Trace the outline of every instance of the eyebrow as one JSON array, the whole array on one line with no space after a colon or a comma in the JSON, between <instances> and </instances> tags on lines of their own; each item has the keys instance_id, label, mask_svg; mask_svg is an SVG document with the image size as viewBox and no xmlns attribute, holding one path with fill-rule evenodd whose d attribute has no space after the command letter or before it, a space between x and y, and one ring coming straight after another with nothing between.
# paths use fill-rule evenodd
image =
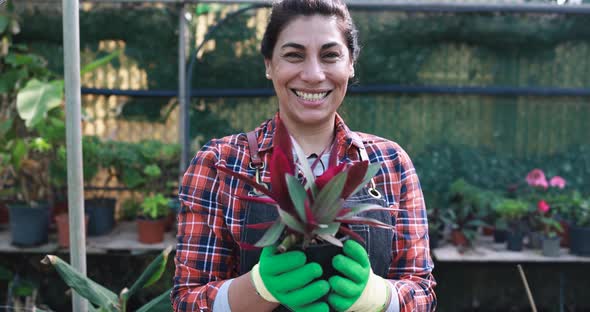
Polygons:
<instances>
[{"instance_id":1,"label":"eyebrow","mask_svg":"<svg viewBox=\"0 0 590 312\"><path fill-rule=\"evenodd\" d=\"M297 43L289 42L281 46L281 49L285 49L290 47L293 48L303 50L305 50L305 47L302 45ZM336 46L340 45L339 44L338 42L330 42L323 45L322 44L321 50L329 49L330 48Z\"/></svg>"}]
</instances>

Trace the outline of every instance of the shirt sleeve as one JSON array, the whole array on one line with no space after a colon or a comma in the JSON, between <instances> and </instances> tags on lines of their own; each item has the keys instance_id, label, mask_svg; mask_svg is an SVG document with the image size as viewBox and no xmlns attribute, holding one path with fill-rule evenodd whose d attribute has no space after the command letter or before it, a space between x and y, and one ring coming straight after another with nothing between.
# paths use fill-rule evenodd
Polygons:
<instances>
[{"instance_id":1,"label":"shirt sleeve","mask_svg":"<svg viewBox=\"0 0 590 312\"><path fill-rule=\"evenodd\" d=\"M398 147L396 155L393 160L393 168L388 168L390 172L394 172L399 183L395 183L393 187L398 189L393 192L400 195L393 207L399 209L396 214L395 232L393 243L393 259L388 276L398 296L400 312L419 311L434 311L436 307L436 296L433 288L437 285L432 273L434 265L430 255L428 235L428 226L426 208L419 180L412 162L406 152Z\"/></svg>"},{"instance_id":2,"label":"shirt sleeve","mask_svg":"<svg viewBox=\"0 0 590 312\"><path fill-rule=\"evenodd\" d=\"M227 279L231 278L234 265L234 259L232 255L234 248L234 243L230 233L224 221L223 208L218 199L220 184L215 166L219 154L216 144L209 141L193 159L183 178L179 192L181 206L178 217L178 223L177 244L175 262L176 267L171 298L174 311L211 311L219 289Z\"/></svg>"}]
</instances>

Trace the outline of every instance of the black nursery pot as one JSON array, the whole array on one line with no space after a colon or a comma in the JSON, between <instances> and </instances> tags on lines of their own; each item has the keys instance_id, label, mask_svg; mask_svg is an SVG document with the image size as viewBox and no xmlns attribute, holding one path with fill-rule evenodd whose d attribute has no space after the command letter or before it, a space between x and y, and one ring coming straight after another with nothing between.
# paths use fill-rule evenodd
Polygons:
<instances>
[{"instance_id":1,"label":"black nursery pot","mask_svg":"<svg viewBox=\"0 0 590 312\"><path fill-rule=\"evenodd\" d=\"M106 234L110 232L114 226L115 222L114 218L116 199L106 198L104 199L89 199L85 201L85 213L89 216L88 229L88 236L97 236Z\"/></svg>"},{"instance_id":2,"label":"black nursery pot","mask_svg":"<svg viewBox=\"0 0 590 312\"><path fill-rule=\"evenodd\" d=\"M523 237L524 237L523 233L519 232L508 232L507 237L507 249L513 251L522 251L523 249Z\"/></svg>"},{"instance_id":3,"label":"black nursery pot","mask_svg":"<svg viewBox=\"0 0 590 312\"><path fill-rule=\"evenodd\" d=\"M325 244L314 245L310 245L306 247L303 251L306 255L308 264L310 262L315 262L319 264L322 268L323 274L320 279L328 280L332 276L339 273L332 267L332 261L333 257L337 255L342 253L342 248L329 243L323 243Z\"/></svg>"},{"instance_id":4,"label":"black nursery pot","mask_svg":"<svg viewBox=\"0 0 590 312\"><path fill-rule=\"evenodd\" d=\"M584 227L572 226L570 229L570 253L581 256L590 256L590 227Z\"/></svg>"}]
</instances>

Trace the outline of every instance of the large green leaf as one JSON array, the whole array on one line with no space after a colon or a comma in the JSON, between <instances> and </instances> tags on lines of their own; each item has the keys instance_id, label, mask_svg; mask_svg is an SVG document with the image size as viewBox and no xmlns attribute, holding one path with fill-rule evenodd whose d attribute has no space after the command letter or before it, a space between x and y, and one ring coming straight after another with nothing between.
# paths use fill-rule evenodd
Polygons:
<instances>
[{"instance_id":1,"label":"large green leaf","mask_svg":"<svg viewBox=\"0 0 590 312\"><path fill-rule=\"evenodd\" d=\"M128 291L121 295L127 299L137 292L140 288L144 288L149 286L155 283L162 275L165 270L169 254L172 250L172 246L169 246L160 253L150 264L131 287Z\"/></svg>"},{"instance_id":2,"label":"large green leaf","mask_svg":"<svg viewBox=\"0 0 590 312\"><path fill-rule=\"evenodd\" d=\"M172 310L170 298L170 294L171 288L157 297L153 299L137 310L136 312L169 312Z\"/></svg>"},{"instance_id":3,"label":"large green leaf","mask_svg":"<svg viewBox=\"0 0 590 312\"><path fill-rule=\"evenodd\" d=\"M19 91L17 95L17 109L20 117L26 122L26 126L31 128L44 119L49 111L61 104L63 96L63 89L61 81L43 82L35 79L31 79L24 88Z\"/></svg>"},{"instance_id":4,"label":"large green leaf","mask_svg":"<svg viewBox=\"0 0 590 312\"><path fill-rule=\"evenodd\" d=\"M307 194L304 188L300 183L295 176L287 174L286 176L286 180L291 200L293 203L300 219L303 221L307 220L305 210L305 202Z\"/></svg>"},{"instance_id":5,"label":"large green leaf","mask_svg":"<svg viewBox=\"0 0 590 312\"><path fill-rule=\"evenodd\" d=\"M279 238L283 231L285 227L285 224L280 221L282 220L276 220L274 224L266 231L262 237L255 245L257 247L263 247L271 245L275 243Z\"/></svg>"},{"instance_id":6,"label":"large green leaf","mask_svg":"<svg viewBox=\"0 0 590 312\"><path fill-rule=\"evenodd\" d=\"M16 82L20 79L25 78L27 74L26 70L19 68L14 68L12 69L7 69L6 72L0 75L0 93L7 93L14 89Z\"/></svg>"},{"instance_id":7,"label":"large green leaf","mask_svg":"<svg viewBox=\"0 0 590 312\"><path fill-rule=\"evenodd\" d=\"M14 143L14 146L12 152L11 158L11 162L15 170L18 171L20 170L20 167L25 154L28 152L27 146L24 141L23 139L16 139Z\"/></svg>"},{"instance_id":8,"label":"large green leaf","mask_svg":"<svg viewBox=\"0 0 590 312\"><path fill-rule=\"evenodd\" d=\"M118 298L116 294L102 286L85 276L81 274L67 263L62 260L58 257L53 255L48 255L41 261L45 264L51 264L58 272L66 284L75 290L78 294L97 306L106 308L110 311L115 311L118 304Z\"/></svg>"},{"instance_id":9,"label":"large green leaf","mask_svg":"<svg viewBox=\"0 0 590 312\"><path fill-rule=\"evenodd\" d=\"M81 76L82 75L86 73L91 72L97 68L98 68L107 64L113 59L121 54L122 50L117 50L113 52L88 64L83 67L80 71Z\"/></svg>"},{"instance_id":10,"label":"large green leaf","mask_svg":"<svg viewBox=\"0 0 590 312\"><path fill-rule=\"evenodd\" d=\"M0 124L0 138L3 138L10 129L12 127L13 121L12 119L8 119L8 120Z\"/></svg>"},{"instance_id":11,"label":"large green leaf","mask_svg":"<svg viewBox=\"0 0 590 312\"><path fill-rule=\"evenodd\" d=\"M8 17L4 15L0 15L0 34L4 32L6 29L9 23L9 21Z\"/></svg>"},{"instance_id":12,"label":"large green leaf","mask_svg":"<svg viewBox=\"0 0 590 312\"><path fill-rule=\"evenodd\" d=\"M6 57L5 59L6 63L11 65L15 67L22 65L29 65L36 61L38 57L36 55L30 54L13 53L9 53Z\"/></svg>"}]
</instances>

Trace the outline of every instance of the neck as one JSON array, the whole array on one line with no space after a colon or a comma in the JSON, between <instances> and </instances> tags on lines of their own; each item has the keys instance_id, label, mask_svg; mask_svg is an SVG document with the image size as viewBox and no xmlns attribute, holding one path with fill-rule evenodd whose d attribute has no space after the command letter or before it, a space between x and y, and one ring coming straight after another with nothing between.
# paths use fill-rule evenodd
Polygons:
<instances>
[{"instance_id":1,"label":"neck","mask_svg":"<svg viewBox=\"0 0 590 312\"><path fill-rule=\"evenodd\" d=\"M314 153L318 155L328 149L333 140L334 134L334 123L335 115L330 122L327 122L316 125L306 125L305 127L299 126L282 119L282 120L290 134L295 139L306 155L309 155Z\"/></svg>"}]
</instances>

